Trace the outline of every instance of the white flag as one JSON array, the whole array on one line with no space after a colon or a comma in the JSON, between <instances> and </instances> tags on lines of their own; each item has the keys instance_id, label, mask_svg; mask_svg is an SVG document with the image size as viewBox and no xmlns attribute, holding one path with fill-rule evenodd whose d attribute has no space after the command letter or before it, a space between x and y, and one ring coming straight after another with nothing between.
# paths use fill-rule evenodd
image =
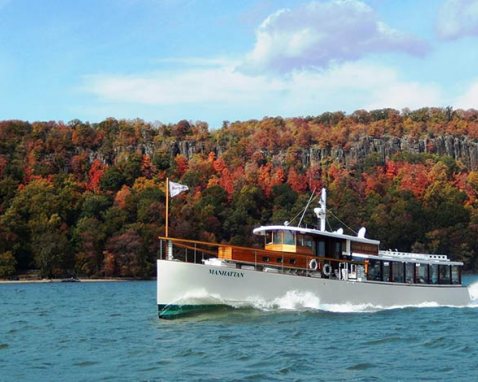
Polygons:
<instances>
[{"instance_id":1,"label":"white flag","mask_svg":"<svg viewBox=\"0 0 478 382\"><path fill-rule=\"evenodd\" d=\"M188 186L173 182L170 181L169 184L169 188L170 196L171 198L176 196L182 192L185 191L189 190Z\"/></svg>"}]
</instances>

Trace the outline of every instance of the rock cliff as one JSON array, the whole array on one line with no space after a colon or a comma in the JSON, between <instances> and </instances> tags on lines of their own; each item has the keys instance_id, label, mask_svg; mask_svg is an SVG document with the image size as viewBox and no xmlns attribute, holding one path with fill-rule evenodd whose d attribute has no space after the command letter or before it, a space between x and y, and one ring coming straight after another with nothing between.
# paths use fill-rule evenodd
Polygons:
<instances>
[{"instance_id":1,"label":"rock cliff","mask_svg":"<svg viewBox=\"0 0 478 382\"><path fill-rule=\"evenodd\" d=\"M375 154L384 162L397 153L425 153L436 154L440 156L449 156L459 161L470 170L478 170L478 142L472 140L467 137L456 137L448 135L445 136L431 137L418 139L413 137L407 136L401 138L392 136L386 136L379 138L367 136L361 138L344 146L327 146L323 147L319 144L303 148L300 154L303 165L307 166L325 160L337 161L348 166L363 161L371 154ZM224 147L218 146L210 147L202 142L181 141L172 143L170 150L172 156L181 154L189 158L196 153L206 153L212 149L217 155L226 150ZM277 159L284 157L284 152L270 153Z\"/></svg>"}]
</instances>

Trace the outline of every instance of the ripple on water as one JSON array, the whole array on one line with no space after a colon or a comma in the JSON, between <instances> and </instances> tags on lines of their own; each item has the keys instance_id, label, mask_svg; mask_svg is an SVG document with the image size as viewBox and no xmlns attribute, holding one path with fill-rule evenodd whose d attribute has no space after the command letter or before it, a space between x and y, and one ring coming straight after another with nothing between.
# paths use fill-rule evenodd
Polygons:
<instances>
[{"instance_id":1,"label":"ripple on water","mask_svg":"<svg viewBox=\"0 0 478 382\"><path fill-rule=\"evenodd\" d=\"M283 374L285 375L290 373L291 371L291 367L282 367L284 368L280 368L278 372L280 373L278 374Z\"/></svg>"},{"instance_id":2,"label":"ripple on water","mask_svg":"<svg viewBox=\"0 0 478 382\"><path fill-rule=\"evenodd\" d=\"M178 357L203 357L207 355L207 353L203 351L198 351L191 348L187 348L177 354Z\"/></svg>"},{"instance_id":3,"label":"ripple on water","mask_svg":"<svg viewBox=\"0 0 478 382\"><path fill-rule=\"evenodd\" d=\"M368 369L377 367L377 365L370 363L364 362L362 363L358 363L348 367L347 366L347 370L353 370L357 371L362 370L366 370Z\"/></svg>"},{"instance_id":4,"label":"ripple on water","mask_svg":"<svg viewBox=\"0 0 478 382\"><path fill-rule=\"evenodd\" d=\"M81 367L85 367L92 366L100 363L96 361L87 360L83 360L85 361L81 361L73 363L73 366Z\"/></svg>"},{"instance_id":5,"label":"ripple on water","mask_svg":"<svg viewBox=\"0 0 478 382\"><path fill-rule=\"evenodd\" d=\"M376 345L389 344L403 341L401 337L391 336L392 337L387 337L376 339L366 341L366 345Z\"/></svg>"},{"instance_id":6,"label":"ripple on water","mask_svg":"<svg viewBox=\"0 0 478 382\"><path fill-rule=\"evenodd\" d=\"M449 340L447 337L441 336L440 337L434 338L430 340L424 342L423 345L426 347L434 349L435 348L440 348L449 347Z\"/></svg>"}]
</instances>

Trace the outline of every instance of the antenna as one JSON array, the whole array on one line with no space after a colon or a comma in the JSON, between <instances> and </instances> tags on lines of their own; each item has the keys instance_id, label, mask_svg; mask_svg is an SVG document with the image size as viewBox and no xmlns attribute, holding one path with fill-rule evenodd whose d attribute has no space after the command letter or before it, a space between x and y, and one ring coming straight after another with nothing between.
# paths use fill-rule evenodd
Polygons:
<instances>
[{"instance_id":1,"label":"antenna","mask_svg":"<svg viewBox=\"0 0 478 382\"><path fill-rule=\"evenodd\" d=\"M314 196L316 188L315 187L307 203L305 208L304 209L298 224L298 227L300 227L301 223L308 208Z\"/></svg>"}]
</instances>

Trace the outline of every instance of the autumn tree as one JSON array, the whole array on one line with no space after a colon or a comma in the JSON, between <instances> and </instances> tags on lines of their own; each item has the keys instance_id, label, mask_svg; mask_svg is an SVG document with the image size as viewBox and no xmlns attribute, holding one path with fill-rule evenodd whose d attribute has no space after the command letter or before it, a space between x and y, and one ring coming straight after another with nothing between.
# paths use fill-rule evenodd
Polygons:
<instances>
[{"instance_id":1,"label":"autumn tree","mask_svg":"<svg viewBox=\"0 0 478 382\"><path fill-rule=\"evenodd\" d=\"M15 274L16 270L16 261L11 251L5 251L7 252L0 253L0 278L6 278Z\"/></svg>"}]
</instances>

